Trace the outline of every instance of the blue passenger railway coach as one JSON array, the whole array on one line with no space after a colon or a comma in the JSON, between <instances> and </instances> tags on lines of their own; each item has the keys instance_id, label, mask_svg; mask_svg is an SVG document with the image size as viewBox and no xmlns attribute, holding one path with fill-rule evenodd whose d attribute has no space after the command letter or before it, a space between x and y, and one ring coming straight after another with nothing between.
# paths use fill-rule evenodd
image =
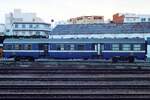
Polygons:
<instances>
[{"instance_id":1,"label":"blue passenger railway coach","mask_svg":"<svg viewBox=\"0 0 150 100\"><path fill-rule=\"evenodd\" d=\"M134 62L135 59L141 60L145 60L146 58L146 52L147 48L146 41L145 42L144 38L104 38L100 39L94 38L89 39L87 38L81 38L79 39L5 39L3 45L4 43L4 50L3 50L5 59L6 58L15 58L15 60L25 59L32 60L40 58L59 59L100 59L113 60L113 62L116 62L120 60L126 60L130 62Z\"/></svg>"}]
</instances>

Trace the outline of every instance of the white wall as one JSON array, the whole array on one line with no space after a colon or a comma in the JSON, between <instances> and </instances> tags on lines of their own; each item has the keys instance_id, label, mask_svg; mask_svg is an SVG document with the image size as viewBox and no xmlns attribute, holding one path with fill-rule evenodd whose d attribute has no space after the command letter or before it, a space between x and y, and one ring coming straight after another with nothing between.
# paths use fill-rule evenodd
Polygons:
<instances>
[{"instance_id":1,"label":"white wall","mask_svg":"<svg viewBox=\"0 0 150 100\"><path fill-rule=\"evenodd\" d=\"M13 13L9 13L5 15L5 23L6 29L10 31L11 32L5 33L11 35L13 34L12 29L13 31L13 26L11 25L15 22L37 22L35 23L39 22L43 23L42 22L44 23L44 21L40 18L36 16L36 13L25 13L20 11L22 10L18 9L15 9Z\"/></svg>"},{"instance_id":2,"label":"white wall","mask_svg":"<svg viewBox=\"0 0 150 100\"><path fill-rule=\"evenodd\" d=\"M140 15L134 14L130 13L132 14L129 13L127 14L122 14L125 16L124 21L125 22L131 23L134 22L142 22L141 19L144 18L147 20L144 22L150 22L148 19L150 18L150 15L144 15L140 14L142 15L138 14Z\"/></svg>"}]
</instances>

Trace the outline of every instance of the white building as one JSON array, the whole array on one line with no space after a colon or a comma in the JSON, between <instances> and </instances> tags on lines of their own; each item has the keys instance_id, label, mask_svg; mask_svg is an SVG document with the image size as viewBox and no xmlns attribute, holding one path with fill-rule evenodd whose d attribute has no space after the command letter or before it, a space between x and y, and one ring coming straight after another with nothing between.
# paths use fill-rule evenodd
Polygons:
<instances>
[{"instance_id":1,"label":"white building","mask_svg":"<svg viewBox=\"0 0 150 100\"><path fill-rule=\"evenodd\" d=\"M6 35L10 35L23 36L28 36L37 35L48 36L51 29L50 28L50 24L44 22L41 18L37 17L35 13L24 13L20 11L22 10L18 9L15 9L13 13L6 14L5 19L6 31Z\"/></svg>"},{"instance_id":2,"label":"white building","mask_svg":"<svg viewBox=\"0 0 150 100\"><path fill-rule=\"evenodd\" d=\"M150 22L150 15L139 14L129 13L117 13L113 15L113 22L118 23L128 23L141 22Z\"/></svg>"},{"instance_id":3,"label":"white building","mask_svg":"<svg viewBox=\"0 0 150 100\"><path fill-rule=\"evenodd\" d=\"M0 24L0 36L4 36L5 30L5 25L4 24Z\"/></svg>"}]
</instances>

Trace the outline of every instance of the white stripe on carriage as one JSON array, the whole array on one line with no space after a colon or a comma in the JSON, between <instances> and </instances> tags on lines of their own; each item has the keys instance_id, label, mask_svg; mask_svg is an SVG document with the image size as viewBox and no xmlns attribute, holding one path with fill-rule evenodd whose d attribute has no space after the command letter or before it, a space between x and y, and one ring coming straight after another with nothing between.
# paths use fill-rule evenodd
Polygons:
<instances>
[{"instance_id":1,"label":"white stripe on carriage","mask_svg":"<svg viewBox=\"0 0 150 100\"><path fill-rule=\"evenodd\" d=\"M50 50L47 52L95 52L96 53L98 51L92 50Z\"/></svg>"},{"instance_id":2,"label":"white stripe on carriage","mask_svg":"<svg viewBox=\"0 0 150 100\"><path fill-rule=\"evenodd\" d=\"M42 50L2 50L5 52L45 52Z\"/></svg>"},{"instance_id":3,"label":"white stripe on carriage","mask_svg":"<svg viewBox=\"0 0 150 100\"><path fill-rule=\"evenodd\" d=\"M106 50L101 52L109 52L107 53L111 52L116 53L114 52L119 53L117 52L122 53L128 52L131 53L135 52L136 53L145 53L147 51L116 51Z\"/></svg>"},{"instance_id":4,"label":"white stripe on carriage","mask_svg":"<svg viewBox=\"0 0 150 100\"><path fill-rule=\"evenodd\" d=\"M98 52L94 50L85 50L87 51L83 50L50 50L47 52ZM44 52L44 50L4 50L4 52Z\"/></svg>"}]
</instances>

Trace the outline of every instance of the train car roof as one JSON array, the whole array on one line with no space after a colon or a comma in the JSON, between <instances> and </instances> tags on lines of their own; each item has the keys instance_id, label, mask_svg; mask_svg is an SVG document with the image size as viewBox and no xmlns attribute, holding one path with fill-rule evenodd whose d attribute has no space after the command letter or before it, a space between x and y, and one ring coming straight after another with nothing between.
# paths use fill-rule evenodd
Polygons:
<instances>
[{"instance_id":1,"label":"train car roof","mask_svg":"<svg viewBox=\"0 0 150 100\"><path fill-rule=\"evenodd\" d=\"M85 38L79 38L77 39L6 39L4 40L4 44L7 43L17 43L15 44L20 43L145 43L145 39L143 38L104 38L100 39L96 38L89 38L91 39Z\"/></svg>"}]
</instances>

